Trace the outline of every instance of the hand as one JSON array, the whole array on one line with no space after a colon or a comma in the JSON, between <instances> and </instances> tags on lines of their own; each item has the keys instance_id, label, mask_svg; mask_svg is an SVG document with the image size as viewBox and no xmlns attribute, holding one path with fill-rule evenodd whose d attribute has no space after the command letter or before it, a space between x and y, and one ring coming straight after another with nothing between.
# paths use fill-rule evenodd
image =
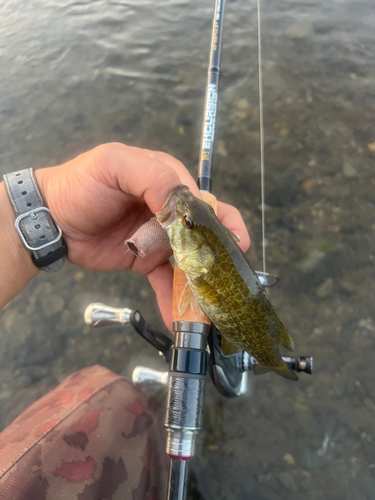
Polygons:
<instances>
[{"instance_id":1,"label":"hand","mask_svg":"<svg viewBox=\"0 0 375 500\"><path fill-rule=\"evenodd\" d=\"M168 260L169 254L165 251L159 251L141 259L126 251L124 240L128 238L145 222L162 207L170 191L178 184L186 184L196 196L200 196L199 191L193 179L182 163L165 153L149 151L114 143L100 146L63 165L36 171L36 176L43 196L63 234L68 247L68 258L72 263L87 269L104 270L119 270L130 269L148 275L149 280L156 293L160 310L167 326L171 327L171 314L173 271ZM218 216L227 227L241 237L241 247L245 252L249 246L249 237L243 221L238 211L234 207L218 202Z\"/></svg>"}]
</instances>

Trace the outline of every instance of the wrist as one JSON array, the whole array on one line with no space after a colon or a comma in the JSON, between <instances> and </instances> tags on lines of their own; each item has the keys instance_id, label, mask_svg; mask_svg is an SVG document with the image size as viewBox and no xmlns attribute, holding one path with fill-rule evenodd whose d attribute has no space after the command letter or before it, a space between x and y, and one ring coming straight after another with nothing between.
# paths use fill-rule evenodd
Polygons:
<instances>
[{"instance_id":1,"label":"wrist","mask_svg":"<svg viewBox=\"0 0 375 500\"><path fill-rule=\"evenodd\" d=\"M41 193L32 167L4 175L5 186L12 206L17 217L15 223L16 229L24 246L31 251L31 260L36 267L48 272L55 272L60 270L64 263L67 252L67 247L62 235L62 231L60 227L56 222Z\"/></svg>"},{"instance_id":2,"label":"wrist","mask_svg":"<svg viewBox=\"0 0 375 500\"><path fill-rule=\"evenodd\" d=\"M59 167L50 167L43 169L35 170L34 173L37 182L38 188L43 199L45 206L49 209L56 224L64 231L64 224L62 219L57 209L56 204L58 207L59 203L54 203L56 191L60 191L55 186L61 187L58 181L56 183L56 178L60 177L57 174Z\"/></svg>"},{"instance_id":3,"label":"wrist","mask_svg":"<svg viewBox=\"0 0 375 500\"><path fill-rule=\"evenodd\" d=\"M15 214L7 194L4 182L0 182L0 234L1 240L0 257L0 278L2 285L0 295L0 310L10 300L34 277L40 272L34 265L31 260L30 253L23 245L15 228Z\"/></svg>"}]
</instances>

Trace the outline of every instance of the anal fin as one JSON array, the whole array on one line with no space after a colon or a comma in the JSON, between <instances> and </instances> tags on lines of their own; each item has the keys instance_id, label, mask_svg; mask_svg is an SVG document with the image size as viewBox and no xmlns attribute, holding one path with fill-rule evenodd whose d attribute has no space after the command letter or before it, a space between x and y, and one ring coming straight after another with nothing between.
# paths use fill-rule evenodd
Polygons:
<instances>
[{"instance_id":1,"label":"anal fin","mask_svg":"<svg viewBox=\"0 0 375 500\"><path fill-rule=\"evenodd\" d=\"M280 345L292 352L295 350L295 345L293 340L279 319L276 317L279 328L280 340Z\"/></svg>"},{"instance_id":2,"label":"anal fin","mask_svg":"<svg viewBox=\"0 0 375 500\"><path fill-rule=\"evenodd\" d=\"M284 362L283 365L278 367L274 369L275 373L289 380L296 381L300 380L299 379L295 372Z\"/></svg>"},{"instance_id":3,"label":"anal fin","mask_svg":"<svg viewBox=\"0 0 375 500\"><path fill-rule=\"evenodd\" d=\"M268 372L273 371L273 368L268 366L263 365L258 363L256 363L253 369L253 373L256 375L260 375Z\"/></svg>"},{"instance_id":4,"label":"anal fin","mask_svg":"<svg viewBox=\"0 0 375 500\"><path fill-rule=\"evenodd\" d=\"M240 348L225 337L222 334L221 339L221 349L222 353L224 356L228 356L233 355L241 351L241 348Z\"/></svg>"},{"instance_id":5,"label":"anal fin","mask_svg":"<svg viewBox=\"0 0 375 500\"><path fill-rule=\"evenodd\" d=\"M298 381L298 377L294 371L284 362L283 363L283 364L279 366L275 367L263 365L257 363L254 368L253 371L254 374L257 375L269 372L269 371L273 371L277 374L289 380L296 381Z\"/></svg>"}]
</instances>

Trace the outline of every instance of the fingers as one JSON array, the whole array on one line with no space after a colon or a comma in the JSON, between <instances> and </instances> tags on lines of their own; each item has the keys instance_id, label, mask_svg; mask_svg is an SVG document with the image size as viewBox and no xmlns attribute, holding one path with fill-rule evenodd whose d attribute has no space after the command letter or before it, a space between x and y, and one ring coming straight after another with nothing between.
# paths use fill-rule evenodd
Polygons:
<instances>
[{"instance_id":1,"label":"fingers","mask_svg":"<svg viewBox=\"0 0 375 500\"><path fill-rule=\"evenodd\" d=\"M239 211L234 207L225 203L218 202L217 207L217 213L218 217L224 225L230 229L234 234L240 237L239 245L244 252L246 252L250 245L250 238L244 222L241 216Z\"/></svg>"},{"instance_id":2,"label":"fingers","mask_svg":"<svg viewBox=\"0 0 375 500\"><path fill-rule=\"evenodd\" d=\"M227 226L232 232L240 237L239 245L244 252L250 247L250 238L247 229L240 213L235 207L218 201L217 208L217 213L219 218L225 226ZM188 186L195 196L199 196L201 198L200 192L192 176L181 162L170 155L162 152L147 150L136 148L130 148L133 150L145 154L151 158L161 162L175 170L181 180L182 183Z\"/></svg>"},{"instance_id":3,"label":"fingers","mask_svg":"<svg viewBox=\"0 0 375 500\"><path fill-rule=\"evenodd\" d=\"M156 213L162 206L171 190L179 184L186 184L196 193L197 188L192 178L182 163L163 153L157 153L123 145L123 144L114 143L100 146L92 151L95 159L94 175L103 182L115 189L119 189L138 198L143 198L152 212Z\"/></svg>"},{"instance_id":4,"label":"fingers","mask_svg":"<svg viewBox=\"0 0 375 500\"><path fill-rule=\"evenodd\" d=\"M244 253L250 247L250 238L244 222L238 210L232 206L218 201L217 208L217 214L222 223L226 226L235 234L239 236L241 240L239 244ZM142 149L133 147L132 150L142 153L174 169L179 176L182 183L188 186L195 196L201 197L200 192L192 176L181 162L170 155L162 152Z\"/></svg>"},{"instance_id":5,"label":"fingers","mask_svg":"<svg viewBox=\"0 0 375 500\"><path fill-rule=\"evenodd\" d=\"M156 268L148 274L149 281L156 294L158 305L163 318L164 322L168 329L172 332L172 308L173 286L173 269L169 261L167 261Z\"/></svg>"},{"instance_id":6,"label":"fingers","mask_svg":"<svg viewBox=\"0 0 375 500\"><path fill-rule=\"evenodd\" d=\"M200 192L196 183L190 173L183 164L183 163L167 153L137 148L131 148L145 154L151 158L156 160L174 169L179 176L183 184L187 185L195 196L201 197Z\"/></svg>"}]
</instances>

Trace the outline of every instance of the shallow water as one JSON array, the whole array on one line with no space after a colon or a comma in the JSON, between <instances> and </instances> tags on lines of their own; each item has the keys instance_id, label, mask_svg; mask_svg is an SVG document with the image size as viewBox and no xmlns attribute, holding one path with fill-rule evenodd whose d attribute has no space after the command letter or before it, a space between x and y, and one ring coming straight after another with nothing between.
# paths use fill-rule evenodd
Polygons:
<instances>
[{"instance_id":1,"label":"shallow water","mask_svg":"<svg viewBox=\"0 0 375 500\"><path fill-rule=\"evenodd\" d=\"M270 374L253 378L248 396L235 400L224 400L208 382L205 421L198 452L191 465L190 499L246 499L263 500L308 498L314 500L369 500L375 497L375 376L372 368L375 351L374 280L375 207L374 202L375 116L375 11L371 0L352 2L344 0L267 0L262 3L262 20L266 171L266 221L268 270L281 278L271 295L273 304L295 340L298 354L314 355L314 376L301 376L297 385ZM39 168L59 164L100 143L114 141L166 151L183 161L196 174L213 1L123 1L9 0L0 6L0 174L29 166ZM97 301L140 308L150 323L163 328L153 294L145 277L126 273L86 272L69 264L58 275L41 274L0 313L0 429L7 425L27 406L76 370L97 363L129 376L137 363L164 368L154 351L130 329L90 330L82 321L86 304ZM258 120L256 2L227 1L215 162L214 193L222 200L238 206L253 238L249 256L256 267L261 267L260 174Z\"/></svg>"}]
</instances>

